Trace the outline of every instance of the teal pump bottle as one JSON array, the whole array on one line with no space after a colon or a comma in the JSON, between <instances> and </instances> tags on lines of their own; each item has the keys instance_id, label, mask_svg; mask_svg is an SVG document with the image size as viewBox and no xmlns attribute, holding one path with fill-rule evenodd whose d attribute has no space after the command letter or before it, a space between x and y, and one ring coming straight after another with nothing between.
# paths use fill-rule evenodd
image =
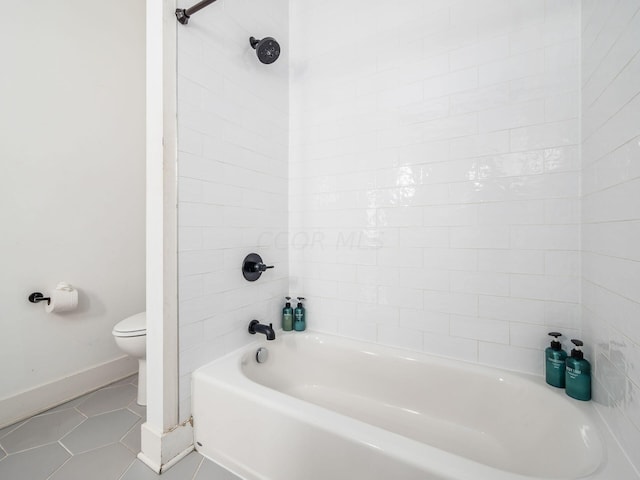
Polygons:
<instances>
[{"instance_id":1,"label":"teal pump bottle","mask_svg":"<svg viewBox=\"0 0 640 480\"><path fill-rule=\"evenodd\" d=\"M549 332L548 335L554 337L551 343L550 347L546 348L545 353L545 370L546 382L554 387L563 388L565 387L565 371L566 367L565 362L568 354L562 348L561 344L558 340L562 333L554 332Z\"/></svg>"},{"instance_id":2,"label":"teal pump bottle","mask_svg":"<svg viewBox=\"0 0 640 480\"><path fill-rule=\"evenodd\" d=\"M287 296L286 299L287 301L283 309L282 314L282 329L285 331L291 331L293 328L293 309L290 302L291 298Z\"/></svg>"},{"instance_id":3,"label":"teal pump bottle","mask_svg":"<svg viewBox=\"0 0 640 480\"><path fill-rule=\"evenodd\" d=\"M571 356L566 359L566 393L571 397L578 400L587 401L591 399L591 367L589 362L584 359L584 355L581 349L583 342L576 339L571 339L576 348L571 350Z\"/></svg>"},{"instance_id":4,"label":"teal pump bottle","mask_svg":"<svg viewBox=\"0 0 640 480\"><path fill-rule=\"evenodd\" d=\"M304 297L297 297L298 303L294 311L294 331L304 331L306 328L306 314L305 309L301 301L304 300Z\"/></svg>"}]
</instances>

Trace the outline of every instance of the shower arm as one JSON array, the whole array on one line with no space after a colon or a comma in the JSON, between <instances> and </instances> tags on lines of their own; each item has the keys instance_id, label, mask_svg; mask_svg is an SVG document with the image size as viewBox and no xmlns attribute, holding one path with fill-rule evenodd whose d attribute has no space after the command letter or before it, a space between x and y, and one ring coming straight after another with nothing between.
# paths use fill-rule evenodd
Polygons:
<instances>
[{"instance_id":1,"label":"shower arm","mask_svg":"<svg viewBox=\"0 0 640 480\"><path fill-rule=\"evenodd\" d=\"M215 2L217 0L203 0L189 8L185 9L176 9L175 14L178 22L184 25L188 24L189 19L191 15L197 12L203 8Z\"/></svg>"}]
</instances>

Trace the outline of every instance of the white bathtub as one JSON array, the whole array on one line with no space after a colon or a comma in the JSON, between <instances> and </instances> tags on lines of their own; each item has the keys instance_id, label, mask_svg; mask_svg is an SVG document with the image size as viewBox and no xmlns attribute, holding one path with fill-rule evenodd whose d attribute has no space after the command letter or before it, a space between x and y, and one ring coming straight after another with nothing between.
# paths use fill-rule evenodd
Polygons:
<instances>
[{"instance_id":1,"label":"white bathtub","mask_svg":"<svg viewBox=\"0 0 640 480\"><path fill-rule=\"evenodd\" d=\"M246 479L283 480L499 480L598 478L621 480L626 477L612 476L605 460L607 448L590 404L571 400L562 391L546 385L542 379L421 354L321 334L280 332L275 341L261 341L201 368L193 374L193 411L196 447L199 452ZM254 357L258 347L268 348L269 359L259 365Z\"/></svg>"}]
</instances>

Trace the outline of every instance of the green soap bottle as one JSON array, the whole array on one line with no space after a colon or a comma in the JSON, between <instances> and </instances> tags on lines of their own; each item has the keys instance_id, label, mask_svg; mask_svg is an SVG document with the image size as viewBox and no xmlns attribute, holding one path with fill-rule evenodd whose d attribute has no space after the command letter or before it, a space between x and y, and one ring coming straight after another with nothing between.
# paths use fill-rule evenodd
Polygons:
<instances>
[{"instance_id":1,"label":"green soap bottle","mask_svg":"<svg viewBox=\"0 0 640 480\"><path fill-rule=\"evenodd\" d=\"M293 328L293 309L290 302L291 298L287 296L286 299L287 300L282 312L282 329L285 331L291 331Z\"/></svg>"},{"instance_id":2,"label":"green soap bottle","mask_svg":"<svg viewBox=\"0 0 640 480\"><path fill-rule=\"evenodd\" d=\"M304 331L306 328L306 314L305 309L301 301L304 300L304 297L297 297L298 303L294 311L294 331Z\"/></svg>"},{"instance_id":3,"label":"green soap bottle","mask_svg":"<svg viewBox=\"0 0 640 480\"><path fill-rule=\"evenodd\" d=\"M562 333L554 332L549 332L548 335L554 337L549 347L545 349L545 372L546 382L554 387L563 388L565 387L565 374L567 353L562 348L561 344L558 340Z\"/></svg>"},{"instance_id":4,"label":"green soap bottle","mask_svg":"<svg viewBox=\"0 0 640 480\"><path fill-rule=\"evenodd\" d=\"M566 359L566 374L565 379L567 395L578 400L587 401L591 399L591 367L589 362L584 359L584 355L581 349L583 342L576 339L571 339L576 348L571 350L571 356Z\"/></svg>"}]
</instances>

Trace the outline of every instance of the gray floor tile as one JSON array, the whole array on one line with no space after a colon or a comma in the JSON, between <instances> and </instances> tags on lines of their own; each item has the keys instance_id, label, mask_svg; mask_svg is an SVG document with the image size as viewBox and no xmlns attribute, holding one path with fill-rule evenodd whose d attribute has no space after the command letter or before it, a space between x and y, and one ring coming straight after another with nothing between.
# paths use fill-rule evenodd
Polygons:
<instances>
[{"instance_id":1,"label":"gray floor tile","mask_svg":"<svg viewBox=\"0 0 640 480\"><path fill-rule=\"evenodd\" d=\"M127 407L137 395L137 390L135 386L129 384L105 388L96 392L85 401L75 407L81 412L90 417L111 411Z\"/></svg>"},{"instance_id":2,"label":"gray floor tile","mask_svg":"<svg viewBox=\"0 0 640 480\"><path fill-rule=\"evenodd\" d=\"M9 454L23 450L47 444L58 440L82 423L85 419L85 417L73 409L71 409L45 415L39 416L32 418L0 440L0 444L5 450Z\"/></svg>"},{"instance_id":3,"label":"gray floor tile","mask_svg":"<svg viewBox=\"0 0 640 480\"><path fill-rule=\"evenodd\" d=\"M95 450L74 456L66 463L52 476L50 480L112 480L119 479L129 466L135 460L135 455L118 442ZM29 478L27 477L17 477L20 478Z\"/></svg>"},{"instance_id":4,"label":"gray floor tile","mask_svg":"<svg viewBox=\"0 0 640 480\"><path fill-rule=\"evenodd\" d=\"M136 454L140 452L141 448L141 426L144 420L140 419L124 437L121 441L122 443Z\"/></svg>"},{"instance_id":5,"label":"gray floor tile","mask_svg":"<svg viewBox=\"0 0 640 480\"><path fill-rule=\"evenodd\" d=\"M132 411L140 416L144 419L146 420L146 408L147 407L138 405L135 400L129 404L128 409Z\"/></svg>"},{"instance_id":6,"label":"gray floor tile","mask_svg":"<svg viewBox=\"0 0 640 480\"><path fill-rule=\"evenodd\" d=\"M125 409L115 411L89 418L80 426L61 439L61 443L75 455L79 453L84 452L119 441L132 427L140 418L133 413Z\"/></svg>"},{"instance_id":7,"label":"gray floor tile","mask_svg":"<svg viewBox=\"0 0 640 480\"><path fill-rule=\"evenodd\" d=\"M156 475L152 470L138 459L125 474L121 480L192 480L195 473L203 458L198 452L192 452L160 476Z\"/></svg>"},{"instance_id":8,"label":"gray floor tile","mask_svg":"<svg viewBox=\"0 0 640 480\"><path fill-rule=\"evenodd\" d=\"M135 458L140 449L140 428L146 417L146 408L136 404L137 388L131 383L138 380L136 375L92 393L82 396L25 421L0 429L0 444L7 452L0 448L0 480L134 480L240 480L235 475L203 457L194 451L160 476ZM84 409L89 419L77 410Z\"/></svg>"},{"instance_id":9,"label":"gray floor tile","mask_svg":"<svg viewBox=\"0 0 640 480\"><path fill-rule=\"evenodd\" d=\"M194 479L195 480L241 480L240 478L222 467L211 461L205 458L201 465Z\"/></svg>"},{"instance_id":10,"label":"gray floor tile","mask_svg":"<svg viewBox=\"0 0 640 480\"><path fill-rule=\"evenodd\" d=\"M69 453L57 443L47 445L10 455L0 461L0 478L10 480L24 479L33 480L45 480L70 457Z\"/></svg>"},{"instance_id":11,"label":"gray floor tile","mask_svg":"<svg viewBox=\"0 0 640 480\"><path fill-rule=\"evenodd\" d=\"M26 422L24 421L20 421L18 422L8 426L1 429L0 430L0 439L7 435L7 434L11 432L24 423Z\"/></svg>"}]
</instances>

